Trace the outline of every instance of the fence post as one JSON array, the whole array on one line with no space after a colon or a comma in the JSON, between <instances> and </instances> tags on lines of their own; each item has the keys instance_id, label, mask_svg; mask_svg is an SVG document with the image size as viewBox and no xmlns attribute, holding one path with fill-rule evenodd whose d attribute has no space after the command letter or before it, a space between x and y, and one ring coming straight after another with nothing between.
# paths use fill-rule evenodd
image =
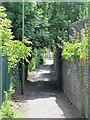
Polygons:
<instances>
[{"instance_id":1,"label":"fence post","mask_svg":"<svg viewBox=\"0 0 90 120\"><path fill-rule=\"evenodd\" d=\"M22 59L22 72L21 85L21 94L24 94L24 59ZM22 18L23 16L22 23L23 28L22 31L22 43L24 44L23 38L24 40L23 36L24 38L24 0L23 1L23 14Z\"/></svg>"}]
</instances>

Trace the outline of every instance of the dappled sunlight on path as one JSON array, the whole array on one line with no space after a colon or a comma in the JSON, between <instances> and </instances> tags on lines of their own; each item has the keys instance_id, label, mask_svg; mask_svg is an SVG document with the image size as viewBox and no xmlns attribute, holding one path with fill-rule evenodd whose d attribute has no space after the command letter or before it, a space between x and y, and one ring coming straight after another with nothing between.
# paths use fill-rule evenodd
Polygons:
<instances>
[{"instance_id":1,"label":"dappled sunlight on path","mask_svg":"<svg viewBox=\"0 0 90 120\"><path fill-rule=\"evenodd\" d=\"M54 63L53 59L49 60L50 59L46 59L46 61L45 65L53 65Z\"/></svg>"},{"instance_id":2,"label":"dappled sunlight on path","mask_svg":"<svg viewBox=\"0 0 90 120\"><path fill-rule=\"evenodd\" d=\"M23 115L24 118L80 118L80 116L76 109L75 108L72 104L69 104L70 102L63 92L60 89L55 80L54 69L53 63L53 59L47 59L45 64L40 66L37 70L33 72L29 72L28 81L26 81L25 86L25 95L21 95L20 93L16 93L16 98L15 100L17 108L20 114Z\"/></svg>"}]
</instances>

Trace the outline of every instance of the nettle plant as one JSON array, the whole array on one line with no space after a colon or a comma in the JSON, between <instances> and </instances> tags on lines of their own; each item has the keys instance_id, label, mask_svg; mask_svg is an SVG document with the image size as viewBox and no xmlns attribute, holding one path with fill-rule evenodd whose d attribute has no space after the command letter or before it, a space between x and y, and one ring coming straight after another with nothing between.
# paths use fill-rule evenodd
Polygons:
<instances>
[{"instance_id":1,"label":"nettle plant","mask_svg":"<svg viewBox=\"0 0 90 120\"><path fill-rule=\"evenodd\" d=\"M32 47L31 46L32 43L28 41L28 40L25 36L23 39L23 44L21 41L17 40L13 40L14 37L12 32L11 30L12 24L11 26L11 21L8 19L7 18L5 12L6 9L2 6L0 6L0 39L2 46L0 48L2 52L2 55L5 55L6 53L8 60L8 70L10 70L10 68L14 68L18 62L22 59L24 59L28 62L29 62L27 58L29 56L31 56Z\"/></svg>"},{"instance_id":2,"label":"nettle plant","mask_svg":"<svg viewBox=\"0 0 90 120\"><path fill-rule=\"evenodd\" d=\"M84 30L84 28L81 29L80 34L78 33L74 30L74 35L73 36L69 36L69 41L65 42L66 41L62 41L62 47L61 45L62 51L62 55L64 59L69 61L71 59L75 60L79 60L83 63L82 64L86 62L86 61L89 62L88 47L88 34L87 25Z\"/></svg>"}]
</instances>

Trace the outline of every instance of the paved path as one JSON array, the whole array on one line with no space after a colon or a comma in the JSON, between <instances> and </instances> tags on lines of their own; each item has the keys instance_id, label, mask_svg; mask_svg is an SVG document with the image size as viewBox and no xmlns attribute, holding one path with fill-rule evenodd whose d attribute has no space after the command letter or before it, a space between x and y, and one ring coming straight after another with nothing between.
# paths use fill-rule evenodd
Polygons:
<instances>
[{"instance_id":1,"label":"paved path","mask_svg":"<svg viewBox=\"0 0 90 120\"><path fill-rule=\"evenodd\" d=\"M24 118L80 118L80 116L76 109L75 108L70 102L63 92L60 89L57 85L54 77L53 66L53 61L51 60L47 60L46 64L41 66L38 70L34 72L30 72L29 75L28 80L25 85L25 95L22 95L18 93L16 96L19 96L16 99L16 105L19 112Z\"/></svg>"}]
</instances>

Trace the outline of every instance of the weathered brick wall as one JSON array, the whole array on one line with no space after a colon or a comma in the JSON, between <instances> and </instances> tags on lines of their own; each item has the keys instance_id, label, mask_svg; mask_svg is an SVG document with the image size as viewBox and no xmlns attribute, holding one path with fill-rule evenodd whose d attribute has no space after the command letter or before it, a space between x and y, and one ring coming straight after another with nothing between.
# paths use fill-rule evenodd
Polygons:
<instances>
[{"instance_id":1,"label":"weathered brick wall","mask_svg":"<svg viewBox=\"0 0 90 120\"><path fill-rule=\"evenodd\" d=\"M61 61L60 55L58 55L58 53L61 54L60 53L59 49L56 50L55 63L54 62L55 70L55 74L58 85L59 83L60 88L62 88L65 93L72 103L77 109L80 113L86 117L88 117L88 104L89 106L88 101L88 89L89 69L88 64L86 64L84 65L82 71L82 75L81 72L81 66L80 62L76 62L72 60L73 61L67 61L63 59Z\"/></svg>"},{"instance_id":2,"label":"weathered brick wall","mask_svg":"<svg viewBox=\"0 0 90 120\"><path fill-rule=\"evenodd\" d=\"M69 34L72 35L74 34L74 30L75 30L80 33L80 29L83 28L85 28L85 24L89 23L88 22L88 17L85 19L81 19L83 20L77 21L75 22L70 25L69 26Z\"/></svg>"},{"instance_id":3,"label":"weathered brick wall","mask_svg":"<svg viewBox=\"0 0 90 120\"><path fill-rule=\"evenodd\" d=\"M78 110L82 114L86 117L88 117L88 81L89 71L86 63L85 65L84 65L82 73L82 76L80 76L81 72L81 66L80 62L68 61L67 61L63 59L61 59L61 50L60 50L57 48L56 50L54 66L55 70L55 74L57 82L59 83L61 88L63 89L67 96L71 101L73 104ZM82 27L84 28L85 24L86 23L88 22L88 18L80 21L77 21L69 26L69 34L72 35L73 35L73 26L75 30L79 32Z\"/></svg>"},{"instance_id":4,"label":"weathered brick wall","mask_svg":"<svg viewBox=\"0 0 90 120\"><path fill-rule=\"evenodd\" d=\"M81 67L80 63L72 61L65 61L63 58L62 69L62 86L64 91L68 97L74 105L75 106L76 106L79 112L85 116L88 117L88 68L87 64L85 64L82 71L82 75L80 75L81 73Z\"/></svg>"}]
</instances>

